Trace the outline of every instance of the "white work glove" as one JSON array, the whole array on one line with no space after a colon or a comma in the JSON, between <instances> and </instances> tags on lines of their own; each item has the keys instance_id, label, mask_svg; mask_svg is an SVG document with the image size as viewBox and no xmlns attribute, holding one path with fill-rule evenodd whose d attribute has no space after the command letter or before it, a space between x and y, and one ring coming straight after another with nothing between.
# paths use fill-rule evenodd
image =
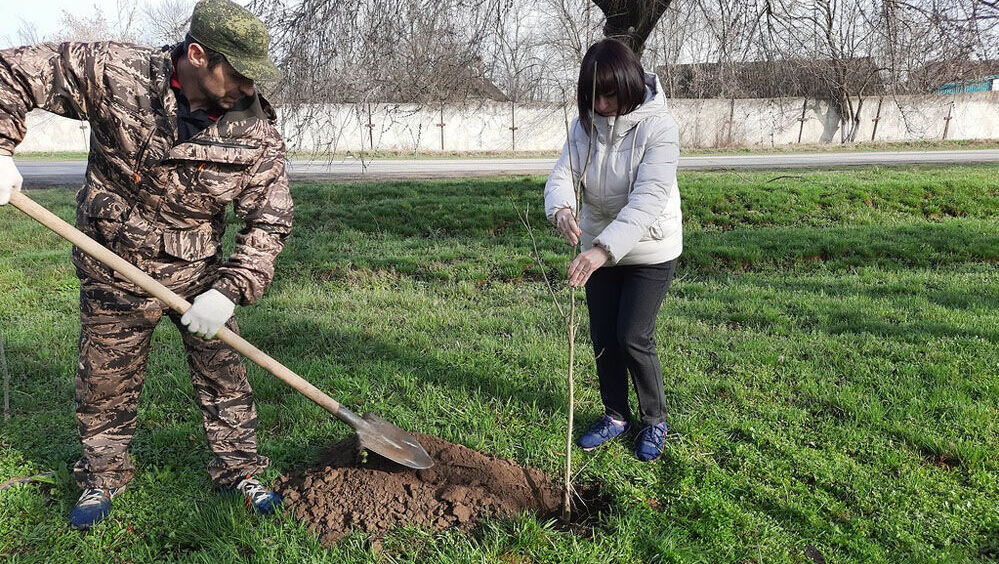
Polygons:
<instances>
[{"instance_id":1,"label":"white work glove","mask_svg":"<svg viewBox=\"0 0 999 564\"><path fill-rule=\"evenodd\" d=\"M0 206L8 204L13 193L19 192L22 186L23 179L14 163L12 156L0 154Z\"/></svg>"},{"instance_id":2,"label":"white work glove","mask_svg":"<svg viewBox=\"0 0 999 564\"><path fill-rule=\"evenodd\" d=\"M195 297L192 305L181 318L181 323L187 327L191 333L208 340L213 339L218 331L233 315L235 308L235 304L220 292L213 288Z\"/></svg>"}]
</instances>

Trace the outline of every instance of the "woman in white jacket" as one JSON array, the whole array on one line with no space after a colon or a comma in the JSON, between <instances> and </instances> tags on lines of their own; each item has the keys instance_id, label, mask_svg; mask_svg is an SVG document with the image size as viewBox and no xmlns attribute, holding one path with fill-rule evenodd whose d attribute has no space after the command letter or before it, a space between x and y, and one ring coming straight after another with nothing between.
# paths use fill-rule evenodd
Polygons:
<instances>
[{"instance_id":1,"label":"woman in white jacket","mask_svg":"<svg viewBox=\"0 0 999 564\"><path fill-rule=\"evenodd\" d=\"M546 214L570 244L582 243L582 251L567 267L570 285L585 286L593 345L605 415L578 439L579 446L588 451L626 432L631 424L628 381L629 372L638 398L640 430L635 442L636 457L647 462L662 454L667 433L664 382L654 340L656 317L682 251L681 207L676 175L679 152L677 127L667 108L665 97L656 75L645 73L638 58L626 45L610 38L593 44L584 56L578 82L579 118L573 122L566 145L545 187ZM577 205L574 186L583 176L579 223L574 219Z\"/></svg>"}]
</instances>

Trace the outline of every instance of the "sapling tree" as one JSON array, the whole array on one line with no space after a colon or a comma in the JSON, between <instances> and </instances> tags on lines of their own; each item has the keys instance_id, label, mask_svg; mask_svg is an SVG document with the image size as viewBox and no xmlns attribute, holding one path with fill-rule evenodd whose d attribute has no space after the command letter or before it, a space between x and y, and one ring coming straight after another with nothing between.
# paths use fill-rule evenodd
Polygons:
<instances>
[{"instance_id":1,"label":"sapling tree","mask_svg":"<svg viewBox=\"0 0 999 564\"><path fill-rule=\"evenodd\" d=\"M565 461L564 471L562 519L568 522L571 518L572 476L572 442L574 431L575 385L574 387L576 361L575 348L579 319L577 307L578 288L568 284L565 292L556 291L546 273L546 267L540 254L532 228L529 222L529 214L525 211L521 216L532 242L534 257L543 274L555 308L565 325L568 357L567 374L567 384L568 404ZM578 226L582 199L583 180L590 163L593 143L588 141L586 155L578 169L579 163L573 162L571 131L567 111L567 102L563 96L563 113L567 139L567 155L571 172L570 176L573 180L574 198L573 219ZM572 260L579 255L581 241L577 240L570 251ZM594 81L591 99L591 112L595 112L593 105L596 100L596 81ZM593 139L594 131L593 120L589 120L590 124L589 138ZM563 307L561 295L567 295L568 304ZM596 63L594 63L594 76L596 76Z\"/></svg>"}]
</instances>

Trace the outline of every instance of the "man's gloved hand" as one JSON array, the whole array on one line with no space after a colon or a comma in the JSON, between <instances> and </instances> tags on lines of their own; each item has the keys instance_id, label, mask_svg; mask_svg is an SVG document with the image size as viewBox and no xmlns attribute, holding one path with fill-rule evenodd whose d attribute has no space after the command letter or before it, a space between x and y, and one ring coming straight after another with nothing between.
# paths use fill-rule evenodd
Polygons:
<instances>
[{"instance_id":1,"label":"man's gloved hand","mask_svg":"<svg viewBox=\"0 0 999 564\"><path fill-rule=\"evenodd\" d=\"M213 288L195 297L192 305L181 318L181 323L187 327L191 333L208 340L213 339L218 331L232 316L236 305L220 292Z\"/></svg>"},{"instance_id":2,"label":"man's gloved hand","mask_svg":"<svg viewBox=\"0 0 999 564\"><path fill-rule=\"evenodd\" d=\"M14 163L12 156L8 155L0 154L0 206L8 204L12 194L20 191L22 185L23 179Z\"/></svg>"}]
</instances>

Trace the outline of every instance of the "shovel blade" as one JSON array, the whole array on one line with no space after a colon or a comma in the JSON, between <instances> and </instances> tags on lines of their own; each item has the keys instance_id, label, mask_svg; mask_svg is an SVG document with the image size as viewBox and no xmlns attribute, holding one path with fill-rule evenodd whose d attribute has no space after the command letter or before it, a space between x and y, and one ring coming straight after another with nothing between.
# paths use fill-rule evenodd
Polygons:
<instances>
[{"instance_id":1,"label":"shovel blade","mask_svg":"<svg viewBox=\"0 0 999 564\"><path fill-rule=\"evenodd\" d=\"M426 469L434 466L434 461L418 441L410 434L373 413L368 412L361 417L366 424L357 426L356 430L360 441L360 446L404 466L415 469Z\"/></svg>"}]
</instances>

